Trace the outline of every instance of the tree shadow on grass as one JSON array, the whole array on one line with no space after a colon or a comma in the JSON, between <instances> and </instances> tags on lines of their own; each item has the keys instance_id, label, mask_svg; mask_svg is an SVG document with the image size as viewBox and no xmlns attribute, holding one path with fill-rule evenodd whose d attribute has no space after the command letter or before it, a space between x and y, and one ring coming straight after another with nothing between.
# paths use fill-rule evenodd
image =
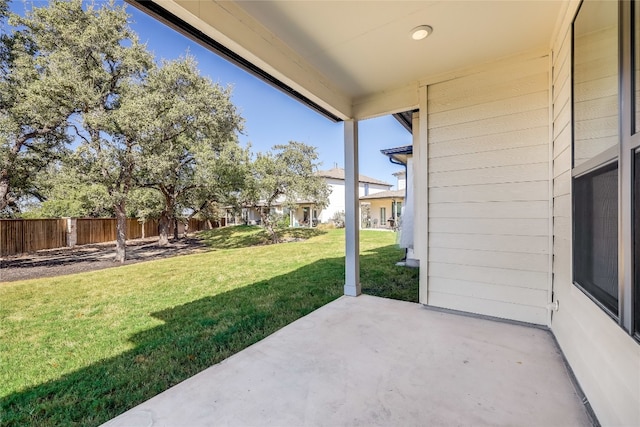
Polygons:
<instances>
[{"instance_id":1,"label":"tree shadow on grass","mask_svg":"<svg viewBox=\"0 0 640 427\"><path fill-rule=\"evenodd\" d=\"M198 234L199 240L209 247L215 249L233 249L272 243L268 231L260 226L239 225L204 231ZM314 228L284 228L277 231L284 241L291 240L305 240L325 233L327 232Z\"/></svg>"},{"instance_id":2,"label":"tree shadow on grass","mask_svg":"<svg viewBox=\"0 0 640 427\"><path fill-rule=\"evenodd\" d=\"M344 280L344 256L320 260L287 274L259 282L221 294L204 298L151 314L163 321L162 325L130 337L136 347L115 357L103 360L54 380L11 395L0 400L0 424L9 426L99 425L144 401L253 344L292 322L342 295ZM379 296L417 301L418 283L416 270L394 266L403 254L396 246L385 246L361 255L361 280L364 292Z\"/></svg>"}]
</instances>

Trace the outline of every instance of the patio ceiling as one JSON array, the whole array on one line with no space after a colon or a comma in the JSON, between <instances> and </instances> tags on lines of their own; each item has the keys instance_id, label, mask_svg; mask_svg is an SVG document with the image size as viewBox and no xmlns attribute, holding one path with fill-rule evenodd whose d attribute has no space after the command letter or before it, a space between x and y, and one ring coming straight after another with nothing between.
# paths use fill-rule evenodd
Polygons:
<instances>
[{"instance_id":1,"label":"patio ceiling","mask_svg":"<svg viewBox=\"0 0 640 427\"><path fill-rule=\"evenodd\" d=\"M567 1L485 1L257 1L159 0L144 2L129 0L138 7L151 13L185 32L185 25L193 28L185 33L196 39L209 38L245 62L257 69L252 71L276 86L281 83L289 93L334 119L363 118L409 110L417 106L417 89L418 83L456 70L537 49L548 50L558 19ZM408 36L411 29L422 24L433 26L434 32L425 40L415 41Z\"/></svg>"}]
</instances>

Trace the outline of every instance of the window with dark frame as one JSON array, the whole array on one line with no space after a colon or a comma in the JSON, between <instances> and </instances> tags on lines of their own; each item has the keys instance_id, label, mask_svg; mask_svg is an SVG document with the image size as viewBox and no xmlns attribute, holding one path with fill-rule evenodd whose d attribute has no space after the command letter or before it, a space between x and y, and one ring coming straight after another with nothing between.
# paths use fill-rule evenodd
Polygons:
<instances>
[{"instance_id":1,"label":"window with dark frame","mask_svg":"<svg viewBox=\"0 0 640 427\"><path fill-rule=\"evenodd\" d=\"M574 281L598 301L615 316L618 316L618 170L618 166L616 162L599 168L595 171L575 178L573 186L574 204Z\"/></svg>"},{"instance_id":2,"label":"window with dark frame","mask_svg":"<svg viewBox=\"0 0 640 427\"><path fill-rule=\"evenodd\" d=\"M634 238L634 284L633 288L634 296L634 332L636 339L640 340L640 149L636 149L634 159L633 186L633 213L632 217ZM640 5L637 1L632 4L633 11L632 28L633 40L632 47L633 51L632 58L633 69L632 86L631 90L633 93L634 101L631 105L635 106L634 113L634 136L636 145L640 136Z\"/></svg>"},{"instance_id":3,"label":"window with dark frame","mask_svg":"<svg viewBox=\"0 0 640 427\"><path fill-rule=\"evenodd\" d=\"M640 268L634 268L640 264L640 1L584 0L573 22L572 101L573 106L572 185L573 232L573 283L602 308L640 342Z\"/></svg>"},{"instance_id":4,"label":"window with dark frame","mask_svg":"<svg viewBox=\"0 0 640 427\"><path fill-rule=\"evenodd\" d=\"M616 148L619 144L618 47L618 3L607 1L584 1L574 22L573 91L574 138L573 147L573 242L573 259L574 283L600 304L614 316L618 316L618 169Z\"/></svg>"}]
</instances>

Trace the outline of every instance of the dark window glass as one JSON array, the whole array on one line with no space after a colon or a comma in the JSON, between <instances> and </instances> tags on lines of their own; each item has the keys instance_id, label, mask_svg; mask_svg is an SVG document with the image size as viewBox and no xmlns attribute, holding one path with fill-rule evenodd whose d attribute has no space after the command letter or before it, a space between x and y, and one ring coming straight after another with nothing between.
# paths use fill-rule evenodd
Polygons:
<instances>
[{"instance_id":1,"label":"dark window glass","mask_svg":"<svg viewBox=\"0 0 640 427\"><path fill-rule=\"evenodd\" d=\"M574 201L574 280L579 286L612 313L618 316L618 163L613 163L588 174L575 178L573 191Z\"/></svg>"},{"instance_id":2,"label":"dark window glass","mask_svg":"<svg viewBox=\"0 0 640 427\"><path fill-rule=\"evenodd\" d=\"M640 4L637 2L633 4L634 8L634 64L634 71L635 93L634 92L635 100L635 133L640 132Z\"/></svg>"}]
</instances>

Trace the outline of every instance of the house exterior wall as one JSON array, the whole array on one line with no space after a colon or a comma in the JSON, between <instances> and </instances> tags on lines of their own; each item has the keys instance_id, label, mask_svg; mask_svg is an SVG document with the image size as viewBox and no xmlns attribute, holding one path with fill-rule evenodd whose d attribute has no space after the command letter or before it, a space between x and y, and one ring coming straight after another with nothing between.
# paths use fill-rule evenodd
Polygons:
<instances>
[{"instance_id":1,"label":"house exterior wall","mask_svg":"<svg viewBox=\"0 0 640 427\"><path fill-rule=\"evenodd\" d=\"M580 385L602 425L640 425L640 345L600 308L572 283L572 203L571 188L572 142L571 23L578 5L571 5L549 55L506 62L426 87L426 105L419 110L428 117L415 123L414 149L419 155L427 155L428 163L417 162L415 189L428 199L428 226L424 229L416 228L416 244L427 239L428 246L420 251L420 301L425 304L551 326L552 330ZM577 123L572 126L593 127L596 136L605 134L612 117L594 117L593 122ZM603 93L600 99L586 100L588 111L608 111L612 101L611 96ZM548 284L552 279L553 300L560 304L550 317L546 306L552 297ZM416 218L424 218L426 208L418 202L415 211ZM426 126L428 130L422 134L418 126Z\"/></svg>"},{"instance_id":2,"label":"house exterior wall","mask_svg":"<svg viewBox=\"0 0 640 427\"><path fill-rule=\"evenodd\" d=\"M325 179L330 188L329 202L326 208L322 210L319 215L319 220L324 223L329 221L334 215L337 212L345 210L345 184L344 180L332 179Z\"/></svg>"},{"instance_id":3,"label":"house exterior wall","mask_svg":"<svg viewBox=\"0 0 640 427\"><path fill-rule=\"evenodd\" d=\"M537 56L500 63L493 68L428 86L427 95L428 210L429 214L428 243L428 276L427 295L421 295L423 302L436 306L540 324L548 324L547 306L550 291L549 228L549 58Z\"/></svg>"},{"instance_id":4,"label":"house exterior wall","mask_svg":"<svg viewBox=\"0 0 640 427\"><path fill-rule=\"evenodd\" d=\"M575 12L575 7L568 11L565 22L553 47L553 196L554 203L553 216L553 270L555 299L559 302L559 310L553 314L552 329L563 352L602 425L640 425L640 346L602 310L572 283L572 226L571 175L572 132L571 71L571 21ZM591 108L606 105L607 98L604 94L599 100L594 100Z\"/></svg>"},{"instance_id":5,"label":"house exterior wall","mask_svg":"<svg viewBox=\"0 0 640 427\"><path fill-rule=\"evenodd\" d=\"M325 223L331 220L335 213L341 211L345 211L345 181L339 179L325 178L330 188L329 202L327 207L317 214L320 222ZM368 184L368 190L369 194L374 194L380 192L389 190L390 186L375 184ZM359 182L359 196L361 197L365 195L365 183Z\"/></svg>"},{"instance_id":6,"label":"house exterior wall","mask_svg":"<svg viewBox=\"0 0 640 427\"><path fill-rule=\"evenodd\" d=\"M406 188L406 183L407 179L406 172L402 171L403 172L397 172L392 175L396 176L397 182L396 186L398 190L402 190Z\"/></svg>"}]
</instances>

